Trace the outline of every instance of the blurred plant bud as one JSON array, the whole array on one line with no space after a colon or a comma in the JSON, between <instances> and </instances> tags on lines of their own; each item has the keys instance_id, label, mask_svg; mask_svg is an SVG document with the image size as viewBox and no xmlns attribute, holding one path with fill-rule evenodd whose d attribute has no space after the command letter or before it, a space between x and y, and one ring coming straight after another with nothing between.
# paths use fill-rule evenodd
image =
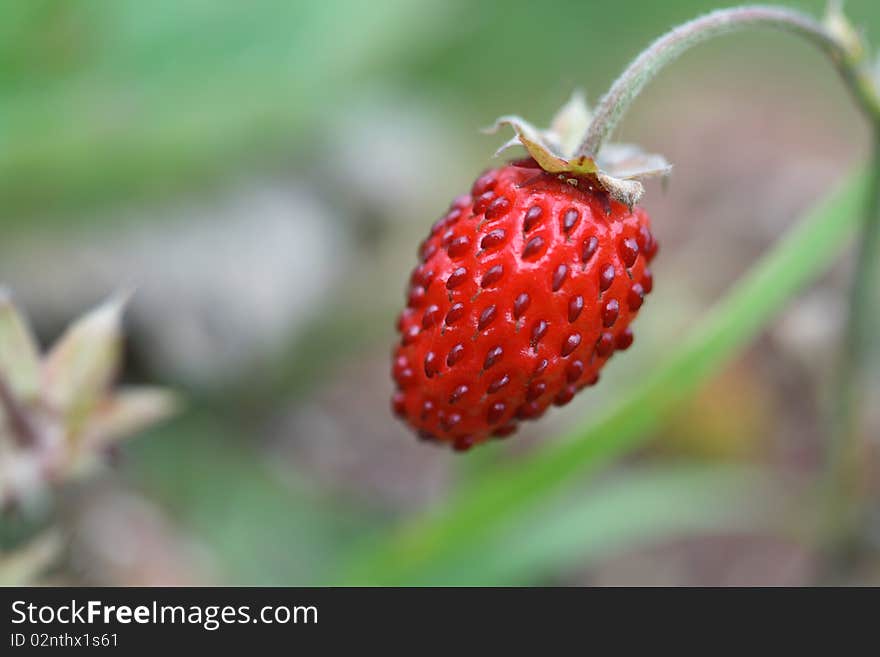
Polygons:
<instances>
[{"instance_id":1,"label":"blurred plant bud","mask_svg":"<svg viewBox=\"0 0 880 657\"><path fill-rule=\"evenodd\" d=\"M109 301L89 313L71 325L50 351L43 364L43 399L51 409L63 415L74 430L79 428L109 386L116 373L121 353L121 318L125 299L117 298Z\"/></svg>"},{"instance_id":2,"label":"blurred plant bud","mask_svg":"<svg viewBox=\"0 0 880 657\"><path fill-rule=\"evenodd\" d=\"M0 288L0 368L12 393L18 398L30 402L38 396L40 384L40 367L38 350L29 328L13 304L8 292Z\"/></svg>"},{"instance_id":3,"label":"blurred plant bud","mask_svg":"<svg viewBox=\"0 0 880 657\"><path fill-rule=\"evenodd\" d=\"M121 296L112 298L71 325L41 363L34 339L26 323L6 293L0 300L0 506L29 503L47 493L51 484L57 484L90 471L99 463L104 453L118 441L172 415L177 404L173 394L161 389L146 387L113 389L112 382L120 366L122 347L121 318L126 299Z\"/></svg>"}]
</instances>

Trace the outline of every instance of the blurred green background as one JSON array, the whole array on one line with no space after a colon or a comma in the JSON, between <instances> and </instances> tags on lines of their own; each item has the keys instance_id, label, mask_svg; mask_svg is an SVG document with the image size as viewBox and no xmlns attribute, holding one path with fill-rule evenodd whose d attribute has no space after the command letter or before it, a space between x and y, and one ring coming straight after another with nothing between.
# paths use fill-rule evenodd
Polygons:
<instances>
[{"instance_id":1,"label":"blurred green background","mask_svg":"<svg viewBox=\"0 0 880 657\"><path fill-rule=\"evenodd\" d=\"M500 462L513 461L605 406L659 361L703 312L795 219L868 153L868 131L827 61L793 37L762 31L722 39L687 54L648 88L618 133L670 158L676 168L668 191L651 184L645 200L662 246L653 291L636 325L636 344L603 372L603 383L509 441L460 456L420 444L389 415L390 361L395 319L418 242L451 198L466 190L504 138L478 132L498 115L515 112L542 124L577 86L594 102L633 56L663 31L718 4L693 0L654 2L400 0L287 2L9 0L0 6L0 283L11 288L47 343L70 319L120 288L137 289L127 320L127 380L173 386L188 400L182 415L126 444L112 467L85 483L65 487L40 514L6 514L0 538L7 551L49 525L62 528L62 558L42 580L65 583L311 585L384 581L364 557L384 537ZM802 584L816 581L820 558L801 528L806 490L825 462L822 426L848 268L841 265L792 303L752 348L653 434L649 447L526 513L491 542L398 583L499 584ZM873 528L850 558L847 581L880 583L880 532ZM877 42L880 4L851 0L846 13ZM879 452L880 418L874 409L864 428L870 455ZM820 15L822 1L786 3Z\"/></svg>"}]
</instances>

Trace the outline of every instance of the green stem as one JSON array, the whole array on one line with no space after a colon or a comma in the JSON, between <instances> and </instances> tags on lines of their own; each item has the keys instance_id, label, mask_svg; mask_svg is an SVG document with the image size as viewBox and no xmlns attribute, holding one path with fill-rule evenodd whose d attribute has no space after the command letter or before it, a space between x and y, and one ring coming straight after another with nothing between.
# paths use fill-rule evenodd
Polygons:
<instances>
[{"instance_id":1,"label":"green stem","mask_svg":"<svg viewBox=\"0 0 880 657\"><path fill-rule=\"evenodd\" d=\"M784 30L806 38L829 55L862 109L872 118L880 117L880 99L867 71L859 62L860 53L854 52L856 44L845 43L839 40L822 25L807 15L780 7L754 5L718 10L683 24L659 38L632 62L600 101L587 134L578 151L580 155L595 156L631 104L650 80L664 67L693 46L720 35L750 27L763 26Z\"/></svg>"},{"instance_id":2,"label":"green stem","mask_svg":"<svg viewBox=\"0 0 880 657\"><path fill-rule=\"evenodd\" d=\"M874 123L874 149L871 170L870 190L865 207L848 305L849 310L835 384L830 428L831 438L828 447L827 470L823 483L824 503L824 536L831 558L830 570L839 570L838 563L857 537L861 507L862 470L859 463L859 410L863 405L867 371L871 345L880 329L877 318L880 313L878 294L880 283L880 125Z\"/></svg>"},{"instance_id":3,"label":"green stem","mask_svg":"<svg viewBox=\"0 0 880 657\"><path fill-rule=\"evenodd\" d=\"M858 460L858 422L865 382L866 364L873 336L877 335L876 317L880 314L877 297L880 275L880 95L865 56L864 44L840 11L839 4L831 4L824 25L796 11L778 7L754 5L718 10L679 26L658 39L632 62L600 101L591 124L578 152L582 155L595 157L626 111L645 86L665 66L691 47L717 36L748 27L763 26L783 30L805 38L827 54L840 74L857 104L870 122L874 137L874 150L871 174L872 189L864 213L842 347L830 417L827 471L822 482L823 536L832 560L856 538L861 503L859 493L861 475Z\"/></svg>"}]
</instances>

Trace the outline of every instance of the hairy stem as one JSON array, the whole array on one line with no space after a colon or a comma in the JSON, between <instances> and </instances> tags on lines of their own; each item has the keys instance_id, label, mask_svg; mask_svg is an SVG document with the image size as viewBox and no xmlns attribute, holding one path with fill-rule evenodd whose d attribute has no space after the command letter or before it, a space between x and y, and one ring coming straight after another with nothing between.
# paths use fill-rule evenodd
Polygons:
<instances>
[{"instance_id":1,"label":"hairy stem","mask_svg":"<svg viewBox=\"0 0 880 657\"><path fill-rule=\"evenodd\" d=\"M600 101L587 134L578 151L580 155L595 156L631 104L648 82L666 65L690 48L709 39L734 31L755 26L766 26L794 33L812 42L829 55L861 107L875 122L880 115L880 100L866 70L856 63L857 56L848 49L848 45L836 39L824 26L808 16L785 8L755 5L718 10L683 24L659 38L632 62Z\"/></svg>"},{"instance_id":2,"label":"hairy stem","mask_svg":"<svg viewBox=\"0 0 880 657\"><path fill-rule=\"evenodd\" d=\"M859 525L861 475L858 459L859 411L863 404L866 364L871 344L879 328L875 323L880 312L877 296L880 288L880 95L867 61L861 39L845 20L838 5L831 5L824 25L799 12L779 7L754 5L718 10L681 25L659 38L632 62L600 101L578 154L595 157L626 111L644 87L666 65L690 48L711 38L745 28L761 26L787 31L810 41L829 56L859 107L869 120L873 131L874 149L871 173L872 181L864 213L843 341L830 416L827 468L822 484L823 539L831 557L831 569L851 544Z\"/></svg>"}]
</instances>

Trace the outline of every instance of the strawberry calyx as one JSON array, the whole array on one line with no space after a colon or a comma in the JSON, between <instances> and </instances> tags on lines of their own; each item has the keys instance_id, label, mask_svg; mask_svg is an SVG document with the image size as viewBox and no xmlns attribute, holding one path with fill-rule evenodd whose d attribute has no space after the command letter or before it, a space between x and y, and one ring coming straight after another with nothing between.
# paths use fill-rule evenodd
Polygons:
<instances>
[{"instance_id":1,"label":"strawberry calyx","mask_svg":"<svg viewBox=\"0 0 880 657\"><path fill-rule=\"evenodd\" d=\"M645 192L640 180L653 177L665 177L671 172L671 166L662 155L645 153L641 148L633 144L613 143L605 145L597 156L577 152L578 147L592 120L592 116L582 93L576 91L565 105L557 112L548 129L541 130L517 115L504 115L485 131L492 134L503 126L510 126L516 134L496 152L496 156L514 146L522 145L543 170L571 178L573 184L577 184L577 178L583 176L595 177L603 188L615 199L632 208Z\"/></svg>"}]
</instances>

